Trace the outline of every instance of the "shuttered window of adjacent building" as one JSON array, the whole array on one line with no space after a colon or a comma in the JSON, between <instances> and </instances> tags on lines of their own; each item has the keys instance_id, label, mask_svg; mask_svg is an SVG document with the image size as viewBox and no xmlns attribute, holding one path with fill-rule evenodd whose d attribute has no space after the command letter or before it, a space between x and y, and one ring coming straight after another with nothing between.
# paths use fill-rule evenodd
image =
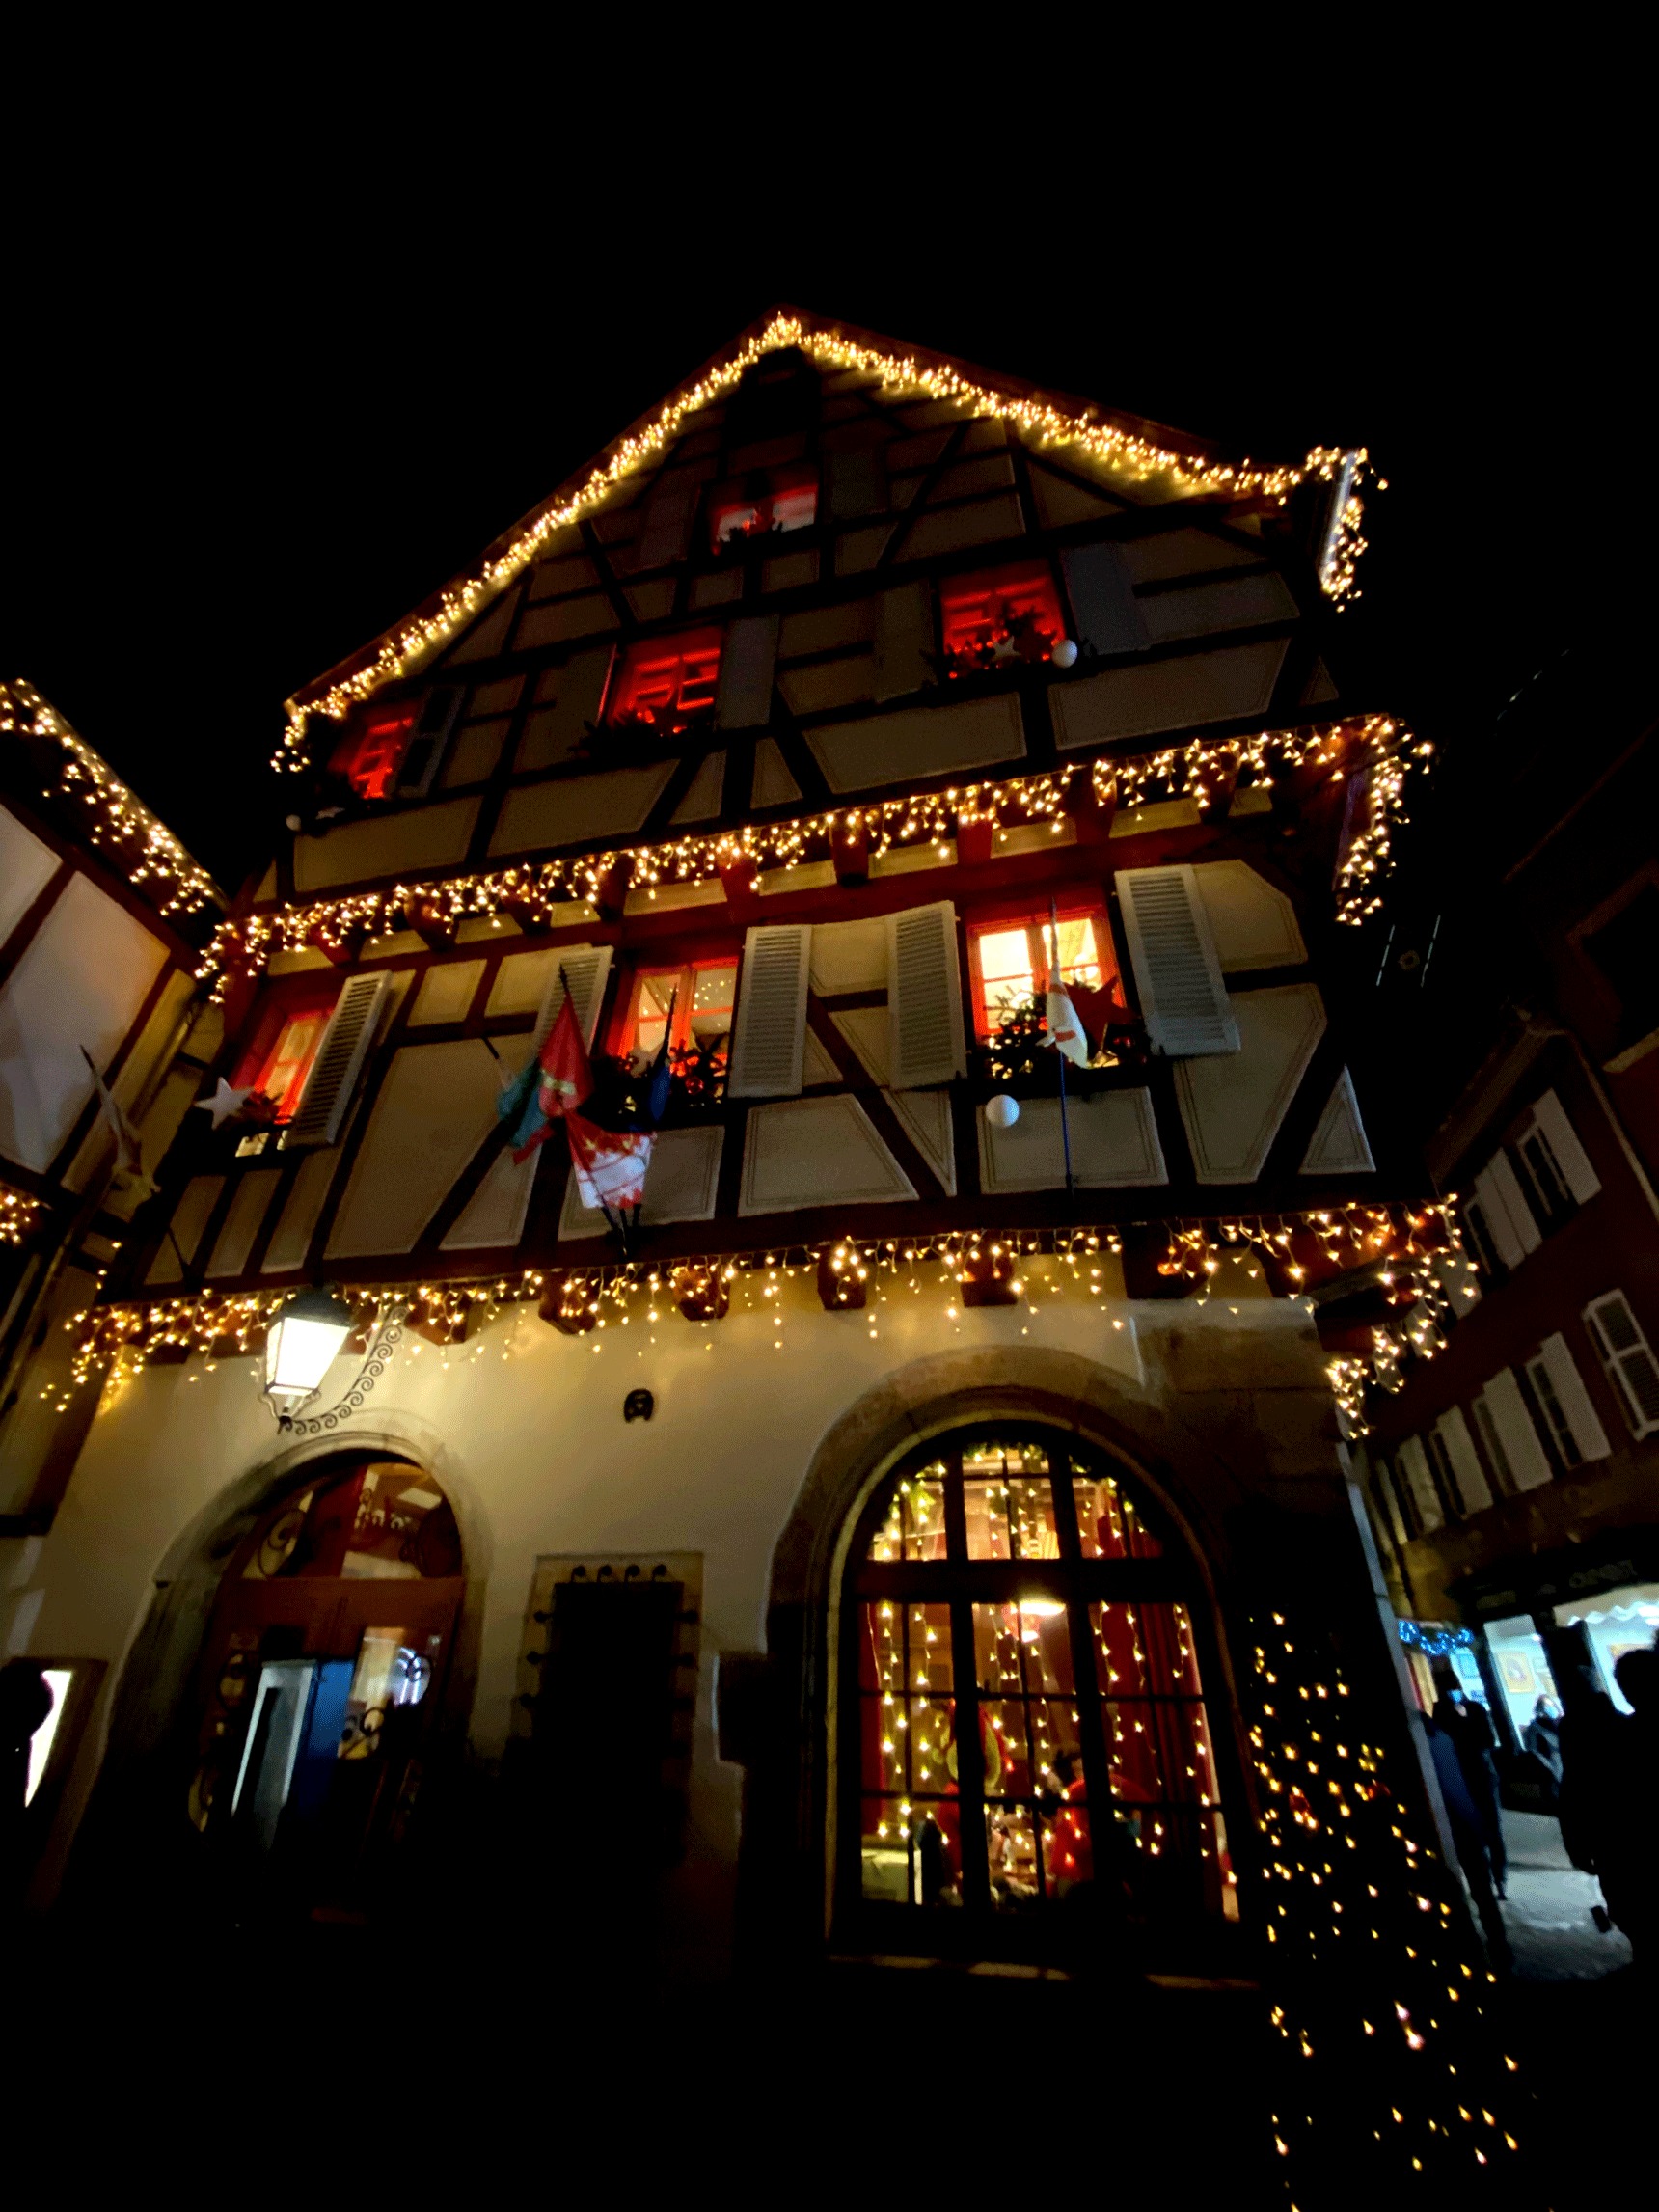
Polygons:
<instances>
[{"instance_id":1,"label":"shuttered window of adjacent building","mask_svg":"<svg viewBox=\"0 0 1659 2212\"><path fill-rule=\"evenodd\" d=\"M962 991L954 904L946 901L891 915L886 919L888 945L889 1050L893 1087L900 1090L942 1085L966 1070Z\"/></svg>"},{"instance_id":2,"label":"shuttered window of adjacent building","mask_svg":"<svg viewBox=\"0 0 1659 2212\"><path fill-rule=\"evenodd\" d=\"M1115 880L1150 1041L1155 1051L1170 1057L1207 1056L1239 1051L1240 1040L1224 984L1208 919L1190 866L1121 870Z\"/></svg>"},{"instance_id":3,"label":"shuttered window of adjacent building","mask_svg":"<svg viewBox=\"0 0 1659 2212\"><path fill-rule=\"evenodd\" d=\"M729 1065L727 1096L759 1098L796 1096L802 1089L810 936L809 925L752 926L747 933Z\"/></svg>"},{"instance_id":4,"label":"shuttered window of adjacent building","mask_svg":"<svg viewBox=\"0 0 1659 2212\"><path fill-rule=\"evenodd\" d=\"M1488 1380L1475 1406L1477 1423L1495 1469L1504 1485L1517 1492L1539 1487L1552 1479L1552 1470L1517 1379L1511 1369L1503 1368Z\"/></svg>"},{"instance_id":5,"label":"shuttered window of adjacent building","mask_svg":"<svg viewBox=\"0 0 1659 2212\"><path fill-rule=\"evenodd\" d=\"M1423 1441L1416 1436L1406 1438L1399 1447L1398 1465L1404 1477L1420 1532L1424 1534L1431 1533L1443 1525L1444 1515Z\"/></svg>"},{"instance_id":6,"label":"shuttered window of adjacent building","mask_svg":"<svg viewBox=\"0 0 1659 2212\"><path fill-rule=\"evenodd\" d=\"M1477 1246L1489 1261L1494 1258L1505 1270L1512 1270L1541 1243L1541 1232L1506 1153L1496 1153L1474 1178L1474 1199L1469 1211Z\"/></svg>"},{"instance_id":7,"label":"shuttered window of adjacent building","mask_svg":"<svg viewBox=\"0 0 1659 2212\"><path fill-rule=\"evenodd\" d=\"M1528 1362L1528 1374L1564 1466L1570 1467L1611 1455L1610 1445L1564 1337L1558 1332L1543 1343L1537 1357Z\"/></svg>"},{"instance_id":8,"label":"shuttered window of adjacent building","mask_svg":"<svg viewBox=\"0 0 1659 2212\"><path fill-rule=\"evenodd\" d=\"M1559 1220L1598 1193L1601 1186L1581 1142L1555 1091L1545 1092L1534 1105L1530 1118L1514 1146L1548 1219Z\"/></svg>"},{"instance_id":9,"label":"shuttered window of adjacent building","mask_svg":"<svg viewBox=\"0 0 1659 2212\"><path fill-rule=\"evenodd\" d=\"M1585 1319L1625 1408L1634 1434L1640 1438L1659 1427L1659 1365L1623 1293L1616 1290L1591 1302L1585 1310Z\"/></svg>"},{"instance_id":10,"label":"shuttered window of adjacent building","mask_svg":"<svg viewBox=\"0 0 1659 2212\"><path fill-rule=\"evenodd\" d=\"M391 979L385 974L353 976L345 983L324 1032L286 1133L286 1146L328 1145L337 1137L373 1042Z\"/></svg>"},{"instance_id":11,"label":"shuttered window of adjacent building","mask_svg":"<svg viewBox=\"0 0 1659 2212\"><path fill-rule=\"evenodd\" d=\"M1481 1512L1493 1503L1492 1493L1461 1408L1454 1406L1437 1422L1436 1431L1442 1441L1453 1487L1453 1495L1459 1500L1465 1513Z\"/></svg>"}]
</instances>

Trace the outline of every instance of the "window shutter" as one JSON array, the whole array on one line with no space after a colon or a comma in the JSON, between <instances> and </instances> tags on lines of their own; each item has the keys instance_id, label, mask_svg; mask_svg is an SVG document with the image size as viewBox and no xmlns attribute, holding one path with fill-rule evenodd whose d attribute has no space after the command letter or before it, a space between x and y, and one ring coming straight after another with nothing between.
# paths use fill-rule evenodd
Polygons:
<instances>
[{"instance_id":1,"label":"window shutter","mask_svg":"<svg viewBox=\"0 0 1659 2212\"><path fill-rule=\"evenodd\" d=\"M1148 642L1146 628L1121 553L1115 544L1105 543L1068 549L1061 558L1079 644L1099 655L1113 655L1141 650Z\"/></svg>"},{"instance_id":2,"label":"window shutter","mask_svg":"<svg viewBox=\"0 0 1659 2212\"><path fill-rule=\"evenodd\" d=\"M1500 1152L1476 1176L1474 1188L1489 1240L1504 1267L1512 1270L1542 1242L1538 1226L1507 1156Z\"/></svg>"},{"instance_id":3,"label":"window shutter","mask_svg":"<svg viewBox=\"0 0 1659 2212\"><path fill-rule=\"evenodd\" d=\"M591 1050L612 958L612 946L574 946L560 950L538 1008L530 1053L537 1053L550 1033L563 1000L567 980L585 1045Z\"/></svg>"},{"instance_id":4,"label":"window shutter","mask_svg":"<svg viewBox=\"0 0 1659 2212\"><path fill-rule=\"evenodd\" d=\"M1385 1461L1378 1461L1373 1467L1372 1485L1374 1516L1397 1548L1402 1548L1410 1539L1390 1467Z\"/></svg>"},{"instance_id":5,"label":"window shutter","mask_svg":"<svg viewBox=\"0 0 1659 2212\"><path fill-rule=\"evenodd\" d=\"M954 903L946 901L887 915L889 1058L892 1087L901 1090L939 1085L965 1072L965 1044Z\"/></svg>"},{"instance_id":6,"label":"window shutter","mask_svg":"<svg viewBox=\"0 0 1659 2212\"><path fill-rule=\"evenodd\" d=\"M1538 1354L1527 1364L1528 1375L1553 1434L1564 1465L1570 1467L1610 1455L1611 1448L1564 1336L1558 1332L1541 1345Z\"/></svg>"},{"instance_id":7,"label":"window shutter","mask_svg":"<svg viewBox=\"0 0 1659 2212\"><path fill-rule=\"evenodd\" d=\"M385 973L354 976L345 983L318 1045L317 1051L286 1133L286 1146L325 1145L335 1142L374 1038L391 979Z\"/></svg>"},{"instance_id":8,"label":"window shutter","mask_svg":"<svg viewBox=\"0 0 1659 2212\"><path fill-rule=\"evenodd\" d=\"M642 525L633 560L635 569L649 570L681 560L687 554L692 521L700 492L700 476L697 470L684 468L661 471L645 501Z\"/></svg>"},{"instance_id":9,"label":"window shutter","mask_svg":"<svg viewBox=\"0 0 1659 2212\"><path fill-rule=\"evenodd\" d=\"M1570 1121L1553 1089L1544 1093L1533 1106L1533 1127L1542 1134L1564 1187L1577 1203L1582 1205L1600 1191L1601 1185Z\"/></svg>"},{"instance_id":10,"label":"window shutter","mask_svg":"<svg viewBox=\"0 0 1659 2212\"><path fill-rule=\"evenodd\" d=\"M1466 1514L1482 1511L1493 1504L1493 1496L1461 1409L1454 1406L1435 1425L1443 1443L1455 1488Z\"/></svg>"},{"instance_id":11,"label":"window shutter","mask_svg":"<svg viewBox=\"0 0 1659 2212\"><path fill-rule=\"evenodd\" d=\"M1484 1436L1488 1428L1496 1439L1494 1463L1517 1491L1529 1490L1552 1480L1552 1471L1513 1371L1505 1367L1488 1380L1476 1408Z\"/></svg>"},{"instance_id":12,"label":"window shutter","mask_svg":"<svg viewBox=\"0 0 1659 2212\"><path fill-rule=\"evenodd\" d=\"M1607 1370L1623 1398L1634 1434L1640 1438L1659 1426L1659 1367L1623 1293L1617 1290L1597 1299L1585 1309L1585 1319L1602 1352Z\"/></svg>"},{"instance_id":13,"label":"window shutter","mask_svg":"<svg viewBox=\"0 0 1659 2212\"><path fill-rule=\"evenodd\" d=\"M802 1089L806 1010L810 929L809 925L756 925L747 931L741 979L741 991L732 1036L727 1095L738 1099L798 1096Z\"/></svg>"},{"instance_id":14,"label":"window shutter","mask_svg":"<svg viewBox=\"0 0 1659 2212\"><path fill-rule=\"evenodd\" d=\"M830 511L836 519L850 519L884 512L887 505L880 455L873 449L835 451L828 457Z\"/></svg>"},{"instance_id":15,"label":"window shutter","mask_svg":"<svg viewBox=\"0 0 1659 2212\"><path fill-rule=\"evenodd\" d=\"M429 692L423 702L399 774L398 790L403 796L424 796L431 787L463 698L463 686L439 686Z\"/></svg>"},{"instance_id":16,"label":"window shutter","mask_svg":"<svg viewBox=\"0 0 1659 2212\"><path fill-rule=\"evenodd\" d=\"M726 632L722 645L716 697L716 723L722 729L741 729L764 726L771 719L775 667L779 628L777 616L740 617Z\"/></svg>"},{"instance_id":17,"label":"window shutter","mask_svg":"<svg viewBox=\"0 0 1659 2212\"><path fill-rule=\"evenodd\" d=\"M917 582L882 592L877 603L873 696L878 702L912 694L927 684L933 672L934 623L931 600L927 585Z\"/></svg>"},{"instance_id":18,"label":"window shutter","mask_svg":"<svg viewBox=\"0 0 1659 2212\"><path fill-rule=\"evenodd\" d=\"M1398 1464L1404 1474L1421 1533L1428 1534L1442 1526L1444 1516L1422 1440L1414 1436L1404 1440L1399 1448Z\"/></svg>"},{"instance_id":19,"label":"window shutter","mask_svg":"<svg viewBox=\"0 0 1659 2212\"><path fill-rule=\"evenodd\" d=\"M1119 871L1115 881L1152 1049L1167 1056L1197 1056L1237 1052L1241 1042L1230 1006L1206 912L1189 865Z\"/></svg>"}]
</instances>

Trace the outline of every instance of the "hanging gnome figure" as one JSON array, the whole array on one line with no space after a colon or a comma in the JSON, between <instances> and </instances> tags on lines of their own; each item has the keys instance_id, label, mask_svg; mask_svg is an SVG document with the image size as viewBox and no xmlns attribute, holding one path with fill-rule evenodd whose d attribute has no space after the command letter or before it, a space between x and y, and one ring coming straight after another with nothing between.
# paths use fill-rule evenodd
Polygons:
<instances>
[{"instance_id":1,"label":"hanging gnome figure","mask_svg":"<svg viewBox=\"0 0 1659 2212\"><path fill-rule=\"evenodd\" d=\"M672 1013L647 1083L629 1082L624 1069L622 1085L597 1082L567 984L555 1021L536 1059L503 1091L497 1103L498 1117L513 1126L513 1159L522 1163L551 1133L556 1121L563 1120L580 1198L585 1208L601 1211L627 1249L629 1235L638 1227L656 1128L667 1104L670 1082L666 1047Z\"/></svg>"}]
</instances>

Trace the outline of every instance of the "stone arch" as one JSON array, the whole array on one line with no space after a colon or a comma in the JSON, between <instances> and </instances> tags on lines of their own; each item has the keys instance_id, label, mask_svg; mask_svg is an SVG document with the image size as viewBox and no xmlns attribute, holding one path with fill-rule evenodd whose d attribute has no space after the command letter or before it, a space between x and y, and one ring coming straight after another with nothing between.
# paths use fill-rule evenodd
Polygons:
<instances>
[{"instance_id":1,"label":"stone arch","mask_svg":"<svg viewBox=\"0 0 1659 2212\"><path fill-rule=\"evenodd\" d=\"M1119 1461L1131 1482L1152 1496L1181 1535L1208 1595L1223 1676L1217 1706L1232 1718L1236 1770L1246 1771L1238 1727L1235 1658L1225 1627L1225 1598L1238 1569L1232 1530L1250 1498L1249 1487L1182 1417L1126 1377L1074 1353L1038 1347L932 1355L898 1371L850 1407L823 1436L774 1554L767 1625L766 1711L748 1731L755 1750L745 1787L740 1940L748 1949L785 1943L798 1952L821 1947L829 1929L832 1894L834 1652L838 1601L851 1531L873 1489L910 1449L933 1437L981 1421L1018 1419L1066 1433Z\"/></svg>"}]
</instances>

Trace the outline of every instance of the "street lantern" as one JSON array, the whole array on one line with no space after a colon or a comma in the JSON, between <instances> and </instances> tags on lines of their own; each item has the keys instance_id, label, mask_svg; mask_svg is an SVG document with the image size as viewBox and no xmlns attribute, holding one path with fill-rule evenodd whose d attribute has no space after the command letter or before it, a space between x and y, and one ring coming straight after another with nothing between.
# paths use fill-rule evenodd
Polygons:
<instances>
[{"instance_id":1,"label":"street lantern","mask_svg":"<svg viewBox=\"0 0 1659 2212\"><path fill-rule=\"evenodd\" d=\"M352 1309L333 1292L318 1288L300 1291L286 1305L269 1329L265 1350L265 1396L295 1405L314 1393L353 1329Z\"/></svg>"}]
</instances>

